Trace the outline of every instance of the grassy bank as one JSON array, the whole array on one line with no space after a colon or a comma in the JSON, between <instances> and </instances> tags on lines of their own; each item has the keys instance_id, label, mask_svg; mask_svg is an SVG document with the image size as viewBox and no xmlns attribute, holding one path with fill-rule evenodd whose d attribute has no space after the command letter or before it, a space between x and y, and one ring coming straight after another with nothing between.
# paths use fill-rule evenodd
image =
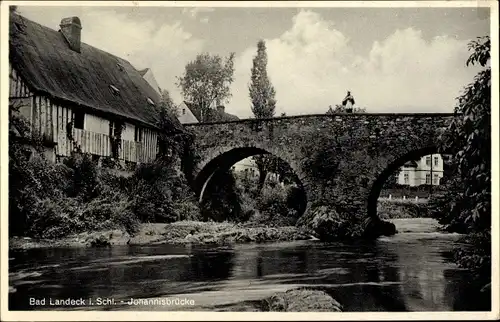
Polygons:
<instances>
[{"instance_id":1,"label":"grassy bank","mask_svg":"<svg viewBox=\"0 0 500 322\"><path fill-rule=\"evenodd\" d=\"M132 236L120 230L106 230L90 233L86 232L55 239L38 239L22 237L12 237L9 244L10 249L23 249L49 247L102 247L118 245L139 245L168 243L173 244L212 244L217 245L238 243L304 240L312 238L306 231L294 226L278 227L253 226L226 222L222 223L194 221L180 221L175 223L161 224L141 224L138 232Z\"/></svg>"},{"instance_id":2,"label":"grassy bank","mask_svg":"<svg viewBox=\"0 0 500 322\"><path fill-rule=\"evenodd\" d=\"M426 200L422 200L408 199L405 200L401 199L384 199L380 198L378 202L377 209L378 216L382 219L396 219L415 218L428 217L427 205L428 205Z\"/></svg>"}]
</instances>

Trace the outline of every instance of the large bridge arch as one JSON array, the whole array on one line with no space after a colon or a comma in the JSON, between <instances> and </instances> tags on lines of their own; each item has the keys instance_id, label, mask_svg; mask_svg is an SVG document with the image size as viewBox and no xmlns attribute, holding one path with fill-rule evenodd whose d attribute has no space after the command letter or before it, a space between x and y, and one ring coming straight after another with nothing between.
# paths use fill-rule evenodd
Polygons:
<instances>
[{"instance_id":1,"label":"large bridge arch","mask_svg":"<svg viewBox=\"0 0 500 322\"><path fill-rule=\"evenodd\" d=\"M303 191L305 195L303 212L305 211L308 198L307 184L307 180L305 176L300 170L295 160L289 158L285 152L275 147L264 147L248 146L232 145L230 146L218 147L206 151L205 156L196 168L193 184L193 188L200 203L203 199L206 187L214 175L219 171L224 171L229 169L236 163L246 158L258 155L272 155L282 160L288 164L296 176L298 181L297 183Z\"/></svg>"}]
</instances>

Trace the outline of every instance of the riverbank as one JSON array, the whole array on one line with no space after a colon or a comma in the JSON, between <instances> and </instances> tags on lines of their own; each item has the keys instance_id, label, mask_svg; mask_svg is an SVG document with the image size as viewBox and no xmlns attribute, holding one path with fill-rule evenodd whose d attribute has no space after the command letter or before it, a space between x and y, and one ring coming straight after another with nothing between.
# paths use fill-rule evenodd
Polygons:
<instances>
[{"instance_id":1,"label":"riverbank","mask_svg":"<svg viewBox=\"0 0 500 322\"><path fill-rule=\"evenodd\" d=\"M58 239L37 239L22 237L11 237L9 243L9 249L16 249L47 248L54 247L106 247L116 245L123 245L174 244L205 244L218 245L240 243L303 240L312 239L311 235L305 230L294 226L278 227L269 227L245 224L192 221L180 221L175 223L165 224L148 223L141 224L138 232L133 236L120 230L108 230L89 233L81 233Z\"/></svg>"},{"instance_id":2,"label":"riverbank","mask_svg":"<svg viewBox=\"0 0 500 322\"><path fill-rule=\"evenodd\" d=\"M426 199L395 199L379 198L377 206L377 212L380 218L384 220L393 219L423 218L428 217L428 205Z\"/></svg>"}]
</instances>

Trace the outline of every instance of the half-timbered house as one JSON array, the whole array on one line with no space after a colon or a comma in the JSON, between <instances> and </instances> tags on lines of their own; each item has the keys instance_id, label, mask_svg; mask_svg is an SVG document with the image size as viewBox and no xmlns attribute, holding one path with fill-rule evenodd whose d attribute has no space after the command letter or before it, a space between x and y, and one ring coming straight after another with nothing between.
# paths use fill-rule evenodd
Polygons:
<instances>
[{"instance_id":1,"label":"half-timbered house","mask_svg":"<svg viewBox=\"0 0 500 322\"><path fill-rule=\"evenodd\" d=\"M160 95L128 61L89 45L81 42L82 26L79 17L62 18L59 31L41 25L15 13L10 13L9 59L10 67L10 104L20 104L20 113L30 121L32 131L43 137L45 144L45 156L54 161L69 156L74 150L92 154L95 158L108 157L121 161L134 162L149 162L157 158ZM174 118L167 122L173 133L182 131L182 126L178 120Z\"/></svg>"}]
</instances>

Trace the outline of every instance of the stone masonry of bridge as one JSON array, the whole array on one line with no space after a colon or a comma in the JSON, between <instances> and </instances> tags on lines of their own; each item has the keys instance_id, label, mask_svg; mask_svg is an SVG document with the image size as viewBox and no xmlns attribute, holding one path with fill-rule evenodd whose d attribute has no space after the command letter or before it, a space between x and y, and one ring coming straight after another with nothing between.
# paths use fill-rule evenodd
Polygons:
<instances>
[{"instance_id":1,"label":"stone masonry of bridge","mask_svg":"<svg viewBox=\"0 0 500 322\"><path fill-rule=\"evenodd\" d=\"M185 125L186 129L195 135L195 148L202 159L194 166L192 186L199 197L206 183L216 171L229 168L235 163L249 156L265 153L270 153L288 162L299 178L305 191L308 206L315 200L315 192L319 189L331 189L332 195L345 195L350 200L357 200L361 210L369 216L377 216L376 211L377 200L383 184L390 175L407 161L437 152L437 138L456 115L450 114L433 113L421 114L367 114L345 114L292 116L267 119L248 119L226 122L202 123ZM307 161L310 156L310 147L317 143L314 139L317 133L329 132L333 138L331 144L337 146L334 161L337 165L336 172L326 186L311 177L307 168ZM355 167L356 177L352 176L353 167ZM361 156L364 164L358 164Z\"/></svg>"}]
</instances>

